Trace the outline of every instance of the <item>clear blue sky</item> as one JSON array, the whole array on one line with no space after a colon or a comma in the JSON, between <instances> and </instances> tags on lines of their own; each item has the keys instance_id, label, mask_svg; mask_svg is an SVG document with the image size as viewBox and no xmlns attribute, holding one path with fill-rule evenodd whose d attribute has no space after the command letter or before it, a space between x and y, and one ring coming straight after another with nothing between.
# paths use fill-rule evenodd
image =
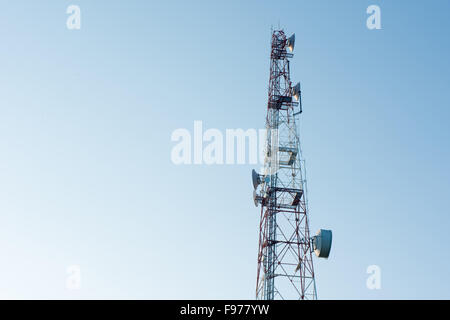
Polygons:
<instances>
[{"instance_id":1,"label":"clear blue sky","mask_svg":"<svg viewBox=\"0 0 450 320\"><path fill-rule=\"evenodd\" d=\"M265 118L269 65L270 27L281 25L288 34L296 32L295 57L291 63L292 78L303 83L302 144L307 167L312 232L325 227L335 232L330 260L315 260L318 296L323 299L450 298L450 251L448 247L450 175L450 97L450 26L448 1L310 1L32 1L3 2L0 12L0 269L0 298L220 298L253 299L255 287L259 210L254 207L251 197L250 165L176 166L171 161L171 134L177 127L192 130L194 120L202 120L205 128L262 128ZM366 8L373 3L381 7L382 31L366 29ZM81 31L68 31L66 9L71 3L81 6ZM382 274L380 291L366 289L366 267L379 264ZM81 290L66 290L67 266L81 266Z\"/></svg>"}]
</instances>

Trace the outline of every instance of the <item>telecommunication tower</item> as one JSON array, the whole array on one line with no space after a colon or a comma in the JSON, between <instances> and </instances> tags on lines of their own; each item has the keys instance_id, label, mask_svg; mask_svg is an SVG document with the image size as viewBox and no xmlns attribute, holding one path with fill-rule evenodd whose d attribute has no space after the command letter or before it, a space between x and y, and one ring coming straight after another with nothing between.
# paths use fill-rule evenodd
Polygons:
<instances>
[{"instance_id":1,"label":"telecommunication tower","mask_svg":"<svg viewBox=\"0 0 450 320\"><path fill-rule=\"evenodd\" d=\"M331 247L332 234L330 230L321 230L314 236L310 236L304 160L301 155L300 140L297 124L302 110L300 82L293 87L290 78L290 60L293 56L295 41L295 34L287 38L283 30L276 30L272 33L269 89L266 122L266 137L264 166L261 173L252 170L253 199L256 206L261 205L256 293L256 298L262 300L285 299L317 299L313 259L313 251L319 257L328 258Z\"/></svg>"}]
</instances>

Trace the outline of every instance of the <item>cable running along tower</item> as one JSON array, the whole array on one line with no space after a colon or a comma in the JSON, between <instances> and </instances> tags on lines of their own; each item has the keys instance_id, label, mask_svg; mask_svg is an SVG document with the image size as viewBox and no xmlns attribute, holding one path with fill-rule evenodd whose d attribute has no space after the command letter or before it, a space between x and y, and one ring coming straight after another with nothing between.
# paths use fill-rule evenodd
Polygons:
<instances>
[{"instance_id":1,"label":"cable running along tower","mask_svg":"<svg viewBox=\"0 0 450 320\"><path fill-rule=\"evenodd\" d=\"M288 38L282 30L277 30L272 33L269 89L266 122L266 137L264 166L261 173L252 170L253 199L256 206L261 205L256 294L256 298L262 300L285 299L317 299L315 276L313 265L313 251L319 257L328 258L331 247L332 234L330 230L321 230L314 236L310 237L304 161L301 156L300 140L297 125L302 110L300 82L293 87L290 78L290 60L293 56L295 41L295 34Z\"/></svg>"}]
</instances>

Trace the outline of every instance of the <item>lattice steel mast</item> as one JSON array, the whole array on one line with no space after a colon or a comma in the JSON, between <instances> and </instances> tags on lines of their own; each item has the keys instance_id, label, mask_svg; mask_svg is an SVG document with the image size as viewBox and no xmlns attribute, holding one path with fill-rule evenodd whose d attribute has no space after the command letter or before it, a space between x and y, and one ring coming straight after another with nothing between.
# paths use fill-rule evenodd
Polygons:
<instances>
[{"instance_id":1,"label":"lattice steel mast","mask_svg":"<svg viewBox=\"0 0 450 320\"><path fill-rule=\"evenodd\" d=\"M316 248L316 254L327 258L329 251L317 247L318 243L327 246L328 242L321 233L314 237L310 236L307 208L306 185L304 178L304 163L301 158L299 134L297 128L298 116L302 113L300 83L293 87L290 78L289 60L294 55L287 50L293 51L295 39L295 34L287 39L283 30L277 30L272 33L269 90L266 123L267 134L265 150L265 160L263 172L259 174L253 171L254 197L255 205L261 204L261 210L256 295L257 299L317 299L312 253ZM329 247L331 247L331 231L323 230L329 238Z\"/></svg>"}]
</instances>

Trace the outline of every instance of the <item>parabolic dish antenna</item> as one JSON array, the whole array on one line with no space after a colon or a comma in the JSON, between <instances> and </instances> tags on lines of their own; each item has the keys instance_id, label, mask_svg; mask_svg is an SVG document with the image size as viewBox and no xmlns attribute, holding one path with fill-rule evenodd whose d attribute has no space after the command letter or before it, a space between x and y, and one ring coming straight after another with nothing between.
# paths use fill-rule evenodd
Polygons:
<instances>
[{"instance_id":1,"label":"parabolic dish antenna","mask_svg":"<svg viewBox=\"0 0 450 320\"><path fill-rule=\"evenodd\" d=\"M291 52L293 52L295 44L295 33L290 37L288 38L286 44L290 51Z\"/></svg>"},{"instance_id":2,"label":"parabolic dish antenna","mask_svg":"<svg viewBox=\"0 0 450 320\"><path fill-rule=\"evenodd\" d=\"M259 174L253 169L252 172L252 182L255 190L257 188L260 183L261 185L261 179Z\"/></svg>"},{"instance_id":3,"label":"parabolic dish antenna","mask_svg":"<svg viewBox=\"0 0 450 320\"><path fill-rule=\"evenodd\" d=\"M256 190L254 190L253 193L253 198L255 206L258 207L259 202L258 201L258 197L256 193Z\"/></svg>"},{"instance_id":4,"label":"parabolic dish antenna","mask_svg":"<svg viewBox=\"0 0 450 320\"><path fill-rule=\"evenodd\" d=\"M317 257L324 258L328 258L330 253L332 242L332 232L333 231L329 230L320 229L314 237L313 240L313 245L314 251Z\"/></svg>"}]
</instances>

